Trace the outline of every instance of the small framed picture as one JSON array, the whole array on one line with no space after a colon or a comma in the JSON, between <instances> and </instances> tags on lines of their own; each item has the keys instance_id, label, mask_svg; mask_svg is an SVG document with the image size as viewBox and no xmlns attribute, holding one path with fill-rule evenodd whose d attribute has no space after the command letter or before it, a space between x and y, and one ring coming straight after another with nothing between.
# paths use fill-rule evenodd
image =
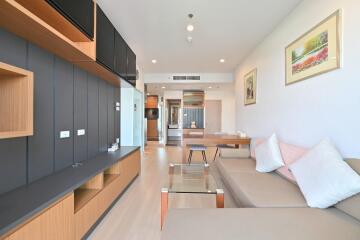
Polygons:
<instances>
[{"instance_id":1,"label":"small framed picture","mask_svg":"<svg viewBox=\"0 0 360 240\"><path fill-rule=\"evenodd\" d=\"M286 85L294 83L311 77L331 71L340 67L340 14L340 10L338 10L292 43L286 47Z\"/></svg>"},{"instance_id":2,"label":"small framed picture","mask_svg":"<svg viewBox=\"0 0 360 240\"><path fill-rule=\"evenodd\" d=\"M254 104L256 103L257 87L257 69L254 69L244 76L244 104L247 105Z\"/></svg>"}]
</instances>

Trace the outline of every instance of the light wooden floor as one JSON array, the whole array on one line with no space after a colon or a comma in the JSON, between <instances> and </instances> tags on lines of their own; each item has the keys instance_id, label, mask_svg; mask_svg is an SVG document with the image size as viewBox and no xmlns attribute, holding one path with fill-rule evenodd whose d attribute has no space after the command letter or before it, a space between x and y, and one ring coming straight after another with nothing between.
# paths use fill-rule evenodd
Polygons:
<instances>
[{"instance_id":1,"label":"light wooden floor","mask_svg":"<svg viewBox=\"0 0 360 240\"><path fill-rule=\"evenodd\" d=\"M165 146L150 142L146 148L142 160L142 168L141 175L135 180L131 186L119 200L112 209L97 227L88 239L95 240L112 240L116 239L133 240L159 240L161 235L160 226L160 191L167 179L168 169L168 164L171 163L181 162L182 156L182 152L180 147ZM215 195L170 194L169 201L170 208L215 208ZM225 207L234 207L235 205L233 201L225 189ZM211 165L211 171L215 177L219 185L223 187L217 175L216 168ZM209 163L212 162L213 155L215 149L209 149L207 155ZM194 156L194 162L201 162L201 154Z\"/></svg>"}]
</instances>

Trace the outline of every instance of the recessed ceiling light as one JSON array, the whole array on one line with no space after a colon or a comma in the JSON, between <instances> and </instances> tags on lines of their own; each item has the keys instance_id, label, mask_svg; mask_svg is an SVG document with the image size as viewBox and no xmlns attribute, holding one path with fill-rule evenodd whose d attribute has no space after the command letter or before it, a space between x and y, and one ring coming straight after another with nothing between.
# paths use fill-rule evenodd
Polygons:
<instances>
[{"instance_id":1,"label":"recessed ceiling light","mask_svg":"<svg viewBox=\"0 0 360 240\"><path fill-rule=\"evenodd\" d=\"M192 32L194 30L194 26L191 24L187 25L187 28L186 28L188 32Z\"/></svg>"},{"instance_id":2,"label":"recessed ceiling light","mask_svg":"<svg viewBox=\"0 0 360 240\"><path fill-rule=\"evenodd\" d=\"M189 36L187 38L188 43L192 43L192 38L193 37Z\"/></svg>"},{"instance_id":3,"label":"recessed ceiling light","mask_svg":"<svg viewBox=\"0 0 360 240\"><path fill-rule=\"evenodd\" d=\"M210 89L212 89L212 86L207 87Z\"/></svg>"},{"instance_id":4,"label":"recessed ceiling light","mask_svg":"<svg viewBox=\"0 0 360 240\"><path fill-rule=\"evenodd\" d=\"M155 60L154 58L152 61L153 64L156 64L157 62L156 58Z\"/></svg>"},{"instance_id":5,"label":"recessed ceiling light","mask_svg":"<svg viewBox=\"0 0 360 240\"><path fill-rule=\"evenodd\" d=\"M225 61L225 59L220 59L220 63L224 63Z\"/></svg>"},{"instance_id":6,"label":"recessed ceiling light","mask_svg":"<svg viewBox=\"0 0 360 240\"><path fill-rule=\"evenodd\" d=\"M167 87L163 86L162 85L162 89L165 89Z\"/></svg>"}]
</instances>

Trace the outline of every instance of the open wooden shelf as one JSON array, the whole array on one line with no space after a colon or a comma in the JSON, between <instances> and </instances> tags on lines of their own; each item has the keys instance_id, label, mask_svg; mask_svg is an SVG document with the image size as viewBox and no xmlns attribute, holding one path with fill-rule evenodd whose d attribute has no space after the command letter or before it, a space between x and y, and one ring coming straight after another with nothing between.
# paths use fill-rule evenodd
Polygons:
<instances>
[{"instance_id":1,"label":"open wooden shelf","mask_svg":"<svg viewBox=\"0 0 360 240\"><path fill-rule=\"evenodd\" d=\"M0 0L0 26L13 33L47 50L68 61L116 86L121 87L121 78L103 66L96 62L96 3L94 9L94 39L91 41L79 30L74 26L64 17L59 13L53 9L43 0Z\"/></svg>"},{"instance_id":2,"label":"open wooden shelf","mask_svg":"<svg viewBox=\"0 0 360 240\"><path fill-rule=\"evenodd\" d=\"M74 42L91 42L92 40L90 39L75 26L71 22L65 18L55 9L44 0L14 0L37 16L48 24L55 29Z\"/></svg>"},{"instance_id":3,"label":"open wooden shelf","mask_svg":"<svg viewBox=\"0 0 360 240\"><path fill-rule=\"evenodd\" d=\"M107 186L120 176L121 175L115 174L104 174L104 188Z\"/></svg>"},{"instance_id":4,"label":"open wooden shelf","mask_svg":"<svg viewBox=\"0 0 360 240\"><path fill-rule=\"evenodd\" d=\"M75 213L81 209L84 206L102 190L100 189L76 189L74 192L74 211Z\"/></svg>"},{"instance_id":5,"label":"open wooden shelf","mask_svg":"<svg viewBox=\"0 0 360 240\"><path fill-rule=\"evenodd\" d=\"M42 47L71 62L80 61L95 61L96 57L96 47L95 42L75 42L71 40L54 28L30 11L14 0L2 0L0 3L0 24L6 29Z\"/></svg>"},{"instance_id":6,"label":"open wooden shelf","mask_svg":"<svg viewBox=\"0 0 360 240\"><path fill-rule=\"evenodd\" d=\"M0 62L0 135L0 139L34 135L33 134L33 90L34 86L33 73L29 71L13 66Z\"/></svg>"}]
</instances>

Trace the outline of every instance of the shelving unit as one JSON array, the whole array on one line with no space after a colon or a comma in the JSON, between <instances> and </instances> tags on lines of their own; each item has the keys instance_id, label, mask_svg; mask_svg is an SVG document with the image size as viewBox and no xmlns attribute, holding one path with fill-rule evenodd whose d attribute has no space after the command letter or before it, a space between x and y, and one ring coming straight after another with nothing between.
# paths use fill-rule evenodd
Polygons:
<instances>
[{"instance_id":1,"label":"shelving unit","mask_svg":"<svg viewBox=\"0 0 360 240\"><path fill-rule=\"evenodd\" d=\"M43 48L97 76L107 81L113 85L121 87L121 78L106 68L96 62L96 3L94 9L94 39L90 40L79 30L68 21L60 14L49 6L42 0L26 1L28 0L0 0L0 26Z\"/></svg>"},{"instance_id":2,"label":"shelving unit","mask_svg":"<svg viewBox=\"0 0 360 240\"><path fill-rule=\"evenodd\" d=\"M103 189L104 185L104 175L102 171L101 173L92 178L77 189L74 192L74 211L75 213L81 209L84 206L94 197Z\"/></svg>"},{"instance_id":3,"label":"shelving unit","mask_svg":"<svg viewBox=\"0 0 360 240\"><path fill-rule=\"evenodd\" d=\"M116 179L120 176L117 174L104 174L104 188L106 187L110 184Z\"/></svg>"},{"instance_id":4,"label":"shelving unit","mask_svg":"<svg viewBox=\"0 0 360 240\"><path fill-rule=\"evenodd\" d=\"M76 189L74 192L74 197L75 195L74 202L74 212L76 213L92 199L102 190L98 189Z\"/></svg>"},{"instance_id":5,"label":"shelving unit","mask_svg":"<svg viewBox=\"0 0 360 240\"><path fill-rule=\"evenodd\" d=\"M58 13L58 11L51 6L47 1L43 0L14 0L37 16L48 24L55 29L60 32L69 39L74 42L91 42L92 40L90 39L68 20Z\"/></svg>"},{"instance_id":6,"label":"shelving unit","mask_svg":"<svg viewBox=\"0 0 360 240\"><path fill-rule=\"evenodd\" d=\"M33 73L29 71L10 65L0 62L0 135L0 139L27 136L33 135L33 90L34 86Z\"/></svg>"}]
</instances>

